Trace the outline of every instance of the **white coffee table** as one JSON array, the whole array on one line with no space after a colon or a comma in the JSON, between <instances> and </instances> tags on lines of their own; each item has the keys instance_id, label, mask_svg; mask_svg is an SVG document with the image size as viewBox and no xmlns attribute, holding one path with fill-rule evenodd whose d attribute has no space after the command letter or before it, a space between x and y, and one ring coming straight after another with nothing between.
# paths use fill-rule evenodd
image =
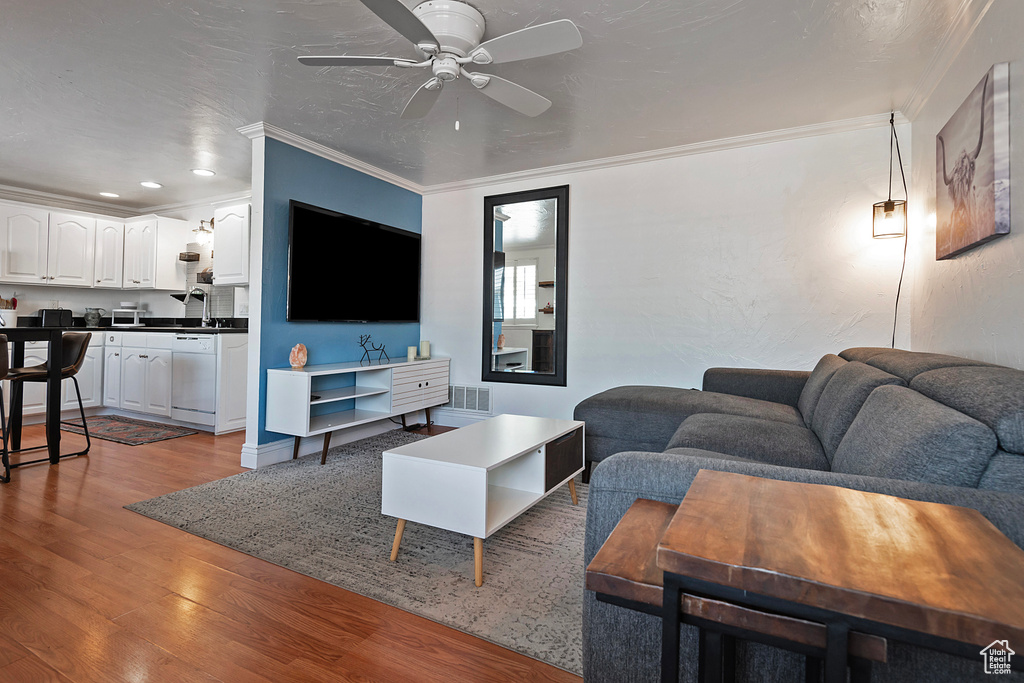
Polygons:
<instances>
[{"instance_id":1,"label":"white coffee table","mask_svg":"<svg viewBox=\"0 0 1024 683\"><path fill-rule=\"evenodd\" d=\"M573 478L584 469L583 422L506 414L383 452L382 514L398 518L391 558L395 562L406 522L411 521L474 536L475 584L482 585L483 540L567 482L574 505L578 503Z\"/></svg>"}]
</instances>

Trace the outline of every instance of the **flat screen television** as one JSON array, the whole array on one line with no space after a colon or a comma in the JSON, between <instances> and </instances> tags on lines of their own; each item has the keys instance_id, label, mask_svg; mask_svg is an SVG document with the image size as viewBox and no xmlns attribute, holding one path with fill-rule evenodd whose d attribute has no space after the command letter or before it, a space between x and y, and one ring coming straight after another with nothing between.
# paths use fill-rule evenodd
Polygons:
<instances>
[{"instance_id":1,"label":"flat screen television","mask_svg":"<svg viewBox=\"0 0 1024 683\"><path fill-rule=\"evenodd\" d=\"M418 322L421 254L419 234L292 200L289 209L288 284L286 320L290 321L343 322Z\"/></svg>"}]
</instances>

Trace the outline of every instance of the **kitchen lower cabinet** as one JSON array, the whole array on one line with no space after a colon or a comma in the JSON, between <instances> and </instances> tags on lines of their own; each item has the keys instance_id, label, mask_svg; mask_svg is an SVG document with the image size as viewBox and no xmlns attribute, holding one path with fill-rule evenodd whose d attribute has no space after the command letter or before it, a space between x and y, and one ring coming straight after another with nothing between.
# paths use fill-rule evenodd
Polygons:
<instances>
[{"instance_id":1,"label":"kitchen lower cabinet","mask_svg":"<svg viewBox=\"0 0 1024 683\"><path fill-rule=\"evenodd\" d=\"M171 353L169 349L123 346L121 350L119 408L129 410L170 417L171 412L171 392L172 370Z\"/></svg>"},{"instance_id":2,"label":"kitchen lower cabinet","mask_svg":"<svg viewBox=\"0 0 1024 683\"><path fill-rule=\"evenodd\" d=\"M104 354L102 388L102 404L107 407L121 408L122 347L119 345L114 347L104 347Z\"/></svg>"},{"instance_id":3,"label":"kitchen lower cabinet","mask_svg":"<svg viewBox=\"0 0 1024 683\"><path fill-rule=\"evenodd\" d=\"M102 405L103 369L103 350L102 343L96 344L96 334L87 350L85 359L81 368L76 376L81 394L83 408L97 407ZM79 407L73 379L67 379L62 381L63 400L61 409L77 411Z\"/></svg>"}]
</instances>

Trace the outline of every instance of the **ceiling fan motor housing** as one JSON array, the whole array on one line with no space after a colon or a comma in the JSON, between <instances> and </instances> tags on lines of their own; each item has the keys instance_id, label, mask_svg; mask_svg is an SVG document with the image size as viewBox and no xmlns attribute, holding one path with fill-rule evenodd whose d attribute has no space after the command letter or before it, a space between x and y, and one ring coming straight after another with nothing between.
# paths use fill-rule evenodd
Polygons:
<instances>
[{"instance_id":1,"label":"ceiling fan motor housing","mask_svg":"<svg viewBox=\"0 0 1024 683\"><path fill-rule=\"evenodd\" d=\"M484 17L479 11L467 4L456 0L429 0L416 6L412 11L440 42L440 52L452 53L464 58L469 52L480 44L485 28Z\"/></svg>"}]
</instances>

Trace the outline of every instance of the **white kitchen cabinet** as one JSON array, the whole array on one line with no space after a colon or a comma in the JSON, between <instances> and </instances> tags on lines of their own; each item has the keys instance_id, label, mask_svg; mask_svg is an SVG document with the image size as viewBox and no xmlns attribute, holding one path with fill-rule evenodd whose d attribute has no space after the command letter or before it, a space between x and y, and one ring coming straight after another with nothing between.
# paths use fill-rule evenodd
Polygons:
<instances>
[{"instance_id":1,"label":"white kitchen cabinet","mask_svg":"<svg viewBox=\"0 0 1024 683\"><path fill-rule=\"evenodd\" d=\"M107 407L121 408L122 346L104 346L103 378L102 382L103 390L103 405Z\"/></svg>"},{"instance_id":2,"label":"white kitchen cabinet","mask_svg":"<svg viewBox=\"0 0 1024 683\"><path fill-rule=\"evenodd\" d=\"M246 422L248 343L248 334L222 334L217 336L217 382L216 387L217 397L215 427L216 434L245 428Z\"/></svg>"},{"instance_id":3,"label":"white kitchen cabinet","mask_svg":"<svg viewBox=\"0 0 1024 683\"><path fill-rule=\"evenodd\" d=\"M95 249L95 278L94 286L100 288L122 288L123 284L124 258L124 238L125 228L124 223L104 219L100 219L97 223Z\"/></svg>"},{"instance_id":4,"label":"white kitchen cabinet","mask_svg":"<svg viewBox=\"0 0 1024 683\"><path fill-rule=\"evenodd\" d=\"M13 283L42 284L47 281L47 247L49 236L49 214L47 210L0 203L0 249L2 253L0 260L0 280Z\"/></svg>"},{"instance_id":5,"label":"white kitchen cabinet","mask_svg":"<svg viewBox=\"0 0 1024 683\"><path fill-rule=\"evenodd\" d=\"M187 222L151 215L126 220L124 234L123 289L149 289L182 290L185 285L185 263L178 259L178 254L184 250L189 240L190 230Z\"/></svg>"},{"instance_id":6,"label":"white kitchen cabinet","mask_svg":"<svg viewBox=\"0 0 1024 683\"><path fill-rule=\"evenodd\" d=\"M23 382L23 415L29 415L44 414L46 406L46 384L42 382ZM45 363L48 355L48 342L44 341L25 341L24 362L22 367L29 367ZM5 397L9 402L11 393L11 382L6 381L4 388ZM13 348L9 347L9 354L13 354Z\"/></svg>"},{"instance_id":7,"label":"white kitchen cabinet","mask_svg":"<svg viewBox=\"0 0 1024 683\"><path fill-rule=\"evenodd\" d=\"M248 284L249 277L250 204L243 204L216 208L214 213L213 260L213 281L215 285L227 285Z\"/></svg>"},{"instance_id":8,"label":"white kitchen cabinet","mask_svg":"<svg viewBox=\"0 0 1024 683\"><path fill-rule=\"evenodd\" d=\"M133 347L125 346L121 348L120 408L128 410L143 411L146 400L146 347Z\"/></svg>"},{"instance_id":9,"label":"white kitchen cabinet","mask_svg":"<svg viewBox=\"0 0 1024 683\"><path fill-rule=\"evenodd\" d=\"M47 283L53 285L87 287L91 286L95 268L94 254L96 222L96 218L68 214L51 212L49 216L49 235L47 269Z\"/></svg>"},{"instance_id":10,"label":"white kitchen cabinet","mask_svg":"<svg viewBox=\"0 0 1024 683\"><path fill-rule=\"evenodd\" d=\"M129 333L121 336L120 359L120 379L117 408L170 417L171 411L172 354L171 347L172 334ZM105 395L112 401L106 405L113 404L113 392L105 390Z\"/></svg>"},{"instance_id":11,"label":"white kitchen cabinet","mask_svg":"<svg viewBox=\"0 0 1024 683\"><path fill-rule=\"evenodd\" d=\"M150 414L166 416L170 416L171 412L172 382L172 352L168 350L161 350L147 349L145 356L145 387L143 411Z\"/></svg>"},{"instance_id":12,"label":"white kitchen cabinet","mask_svg":"<svg viewBox=\"0 0 1024 683\"><path fill-rule=\"evenodd\" d=\"M94 332L81 368L76 376L78 382L84 408L99 407L102 403L102 392L104 372L103 360L104 360L102 335ZM61 411L69 410L78 411L78 402L73 379L66 379L61 382L63 395Z\"/></svg>"}]
</instances>

